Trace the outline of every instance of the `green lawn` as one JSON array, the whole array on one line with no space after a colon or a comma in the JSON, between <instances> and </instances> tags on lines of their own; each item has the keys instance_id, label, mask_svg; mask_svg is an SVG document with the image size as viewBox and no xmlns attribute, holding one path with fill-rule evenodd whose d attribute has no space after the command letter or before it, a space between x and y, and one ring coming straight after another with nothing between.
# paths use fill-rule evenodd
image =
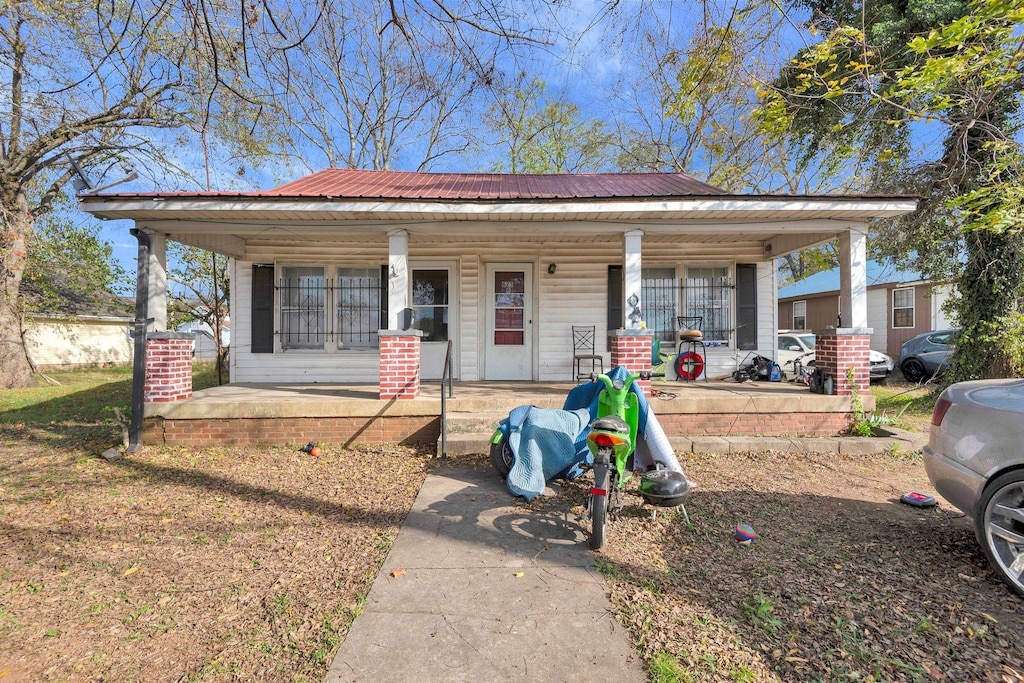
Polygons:
<instances>
[{"instance_id":1,"label":"green lawn","mask_svg":"<svg viewBox=\"0 0 1024 683\"><path fill-rule=\"evenodd\" d=\"M0 428L47 432L36 435L59 447L84 447L88 442L109 441L111 446L118 443L120 432L115 413L115 407L127 419L130 414L132 375L132 367L112 367L83 369L46 373L52 382L41 377L37 387L0 391ZM193 371L193 389L197 390L217 384L212 363L195 364Z\"/></svg>"},{"instance_id":2,"label":"green lawn","mask_svg":"<svg viewBox=\"0 0 1024 683\"><path fill-rule=\"evenodd\" d=\"M922 387L915 385L888 383L883 385L872 385L870 391L876 400L875 414L889 418L894 426L914 431L927 431L935 401L938 395L938 389L933 386Z\"/></svg>"}]
</instances>

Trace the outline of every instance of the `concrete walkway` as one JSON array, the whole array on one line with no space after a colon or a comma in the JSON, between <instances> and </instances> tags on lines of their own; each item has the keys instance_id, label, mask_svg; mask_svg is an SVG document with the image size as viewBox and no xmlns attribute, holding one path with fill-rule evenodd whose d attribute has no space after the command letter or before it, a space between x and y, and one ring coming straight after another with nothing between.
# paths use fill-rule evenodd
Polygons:
<instances>
[{"instance_id":1,"label":"concrete walkway","mask_svg":"<svg viewBox=\"0 0 1024 683\"><path fill-rule=\"evenodd\" d=\"M362 613L355 620L328 673L328 682L537 681L637 682L648 680L626 634L611 617L609 600L582 529L567 508L535 513L514 508L512 496L491 468L472 468L455 460L430 472L371 590Z\"/></svg>"}]
</instances>

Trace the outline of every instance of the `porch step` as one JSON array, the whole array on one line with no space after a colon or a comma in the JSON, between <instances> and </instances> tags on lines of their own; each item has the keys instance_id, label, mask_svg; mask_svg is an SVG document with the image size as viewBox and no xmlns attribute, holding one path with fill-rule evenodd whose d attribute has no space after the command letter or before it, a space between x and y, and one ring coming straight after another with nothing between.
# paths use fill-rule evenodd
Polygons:
<instances>
[{"instance_id":1,"label":"porch step","mask_svg":"<svg viewBox=\"0 0 1024 683\"><path fill-rule=\"evenodd\" d=\"M446 439L447 455L453 455L487 454L489 450L489 441L500 421L508 416L507 412L499 413L482 412L478 413L449 413L447 421L447 434ZM441 456L441 440L439 436L437 443L437 453Z\"/></svg>"},{"instance_id":2,"label":"porch step","mask_svg":"<svg viewBox=\"0 0 1024 683\"><path fill-rule=\"evenodd\" d=\"M508 417L508 412L462 412L449 413L447 421L448 435L467 433L485 433L489 437L495 430L501 420Z\"/></svg>"},{"instance_id":3,"label":"porch step","mask_svg":"<svg viewBox=\"0 0 1024 683\"><path fill-rule=\"evenodd\" d=\"M493 431L487 434L479 433L462 433L448 434L446 443L447 455L452 456L457 456L483 454L489 453L490 443L489 443ZM442 453L441 441L439 437L437 444L437 455L441 457Z\"/></svg>"}]
</instances>

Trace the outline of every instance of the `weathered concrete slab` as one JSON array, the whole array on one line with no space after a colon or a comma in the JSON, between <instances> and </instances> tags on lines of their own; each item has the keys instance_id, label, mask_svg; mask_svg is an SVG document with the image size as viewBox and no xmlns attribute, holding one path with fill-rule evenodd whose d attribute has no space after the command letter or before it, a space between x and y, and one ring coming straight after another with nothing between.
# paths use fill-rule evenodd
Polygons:
<instances>
[{"instance_id":1,"label":"weathered concrete slab","mask_svg":"<svg viewBox=\"0 0 1024 683\"><path fill-rule=\"evenodd\" d=\"M891 448L893 440L886 438L850 437L843 437L839 439L839 453L846 455L869 455L883 452Z\"/></svg>"},{"instance_id":2,"label":"weathered concrete slab","mask_svg":"<svg viewBox=\"0 0 1024 683\"><path fill-rule=\"evenodd\" d=\"M568 509L537 512L518 507L494 471L460 465L457 459L429 474L370 594L361 614L355 619L328 673L327 681L417 681L611 681L631 683L647 679L625 633L610 616L609 598L582 529Z\"/></svg>"},{"instance_id":3,"label":"weathered concrete slab","mask_svg":"<svg viewBox=\"0 0 1024 683\"><path fill-rule=\"evenodd\" d=\"M695 454L728 454L730 451L730 444L724 437L704 436L695 436L691 438L692 446L692 452Z\"/></svg>"},{"instance_id":4,"label":"weathered concrete slab","mask_svg":"<svg viewBox=\"0 0 1024 683\"><path fill-rule=\"evenodd\" d=\"M787 438L777 437L748 437L736 436L734 437L724 437L729 443L731 453L754 452L774 451L779 452L789 452L792 448L792 440Z\"/></svg>"},{"instance_id":5,"label":"weathered concrete slab","mask_svg":"<svg viewBox=\"0 0 1024 683\"><path fill-rule=\"evenodd\" d=\"M830 438L824 437L807 437L805 438L795 438L791 439L793 452L808 453L839 453L839 437Z\"/></svg>"}]
</instances>

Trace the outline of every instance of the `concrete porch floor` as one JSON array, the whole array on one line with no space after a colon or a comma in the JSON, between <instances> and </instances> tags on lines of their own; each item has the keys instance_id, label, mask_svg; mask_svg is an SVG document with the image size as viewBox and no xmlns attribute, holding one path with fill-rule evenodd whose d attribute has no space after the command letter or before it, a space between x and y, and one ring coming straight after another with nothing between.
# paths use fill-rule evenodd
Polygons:
<instances>
[{"instance_id":1,"label":"concrete porch floor","mask_svg":"<svg viewBox=\"0 0 1024 683\"><path fill-rule=\"evenodd\" d=\"M144 417L182 420L209 419L361 417L398 416L440 416L442 388L439 382L422 383L418 398L402 400L379 400L377 384L342 385L336 384L285 384L251 383L230 384L196 391L191 399L170 403L147 403ZM753 413L850 413L852 406L851 397L811 394L806 386L790 383L713 381L685 382L654 380L651 388L662 395L647 396L652 408L658 416ZM447 385L444 389L448 413L505 413L517 406L527 404L548 408L561 408L574 383L524 382L454 382L451 398L447 398ZM861 399L865 413L874 410L874 397L866 393Z\"/></svg>"}]
</instances>

